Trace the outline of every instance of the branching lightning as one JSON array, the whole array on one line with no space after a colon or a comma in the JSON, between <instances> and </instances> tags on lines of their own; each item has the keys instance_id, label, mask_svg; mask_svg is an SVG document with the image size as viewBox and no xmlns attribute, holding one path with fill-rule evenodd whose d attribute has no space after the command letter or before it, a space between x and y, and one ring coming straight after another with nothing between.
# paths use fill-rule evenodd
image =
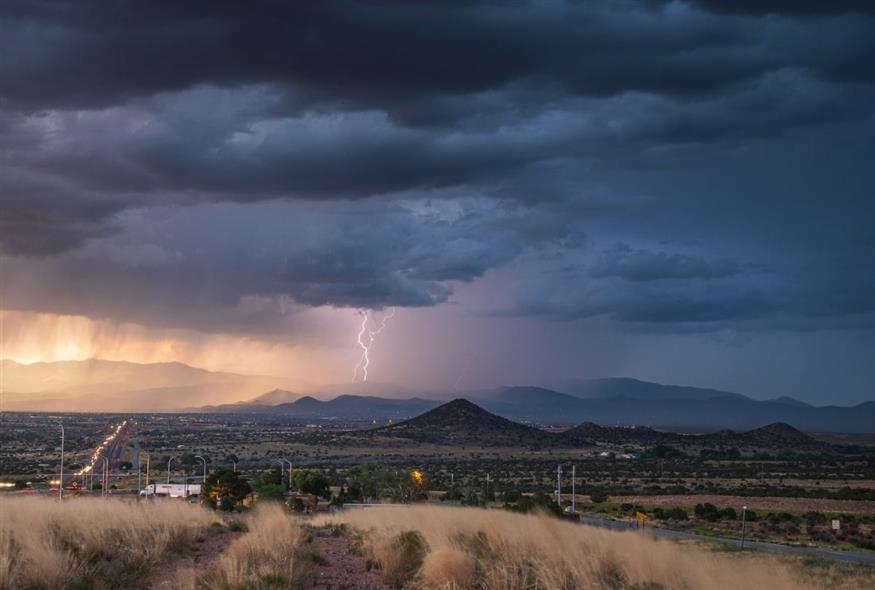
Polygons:
<instances>
[{"instance_id":1,"label":"branching lightning","mask_svg":"<svg viewBox=\"0 0 875 590\"><path fill-rule=\"evenodd\" d=\"M367 381L368 373L368 369L370 362L369 354L377 336L386 328L387 323L395 314L395 309L393 306L388 313L383 316L378 326L374 329L369 329L368 325L371 319L371 310L362 310L363 319L357 337L357 342L362 351L360 359L354 370L352 381L355 382L358 377L360 370L362 375L362 382Z\"/></svg>"}]
</instances>

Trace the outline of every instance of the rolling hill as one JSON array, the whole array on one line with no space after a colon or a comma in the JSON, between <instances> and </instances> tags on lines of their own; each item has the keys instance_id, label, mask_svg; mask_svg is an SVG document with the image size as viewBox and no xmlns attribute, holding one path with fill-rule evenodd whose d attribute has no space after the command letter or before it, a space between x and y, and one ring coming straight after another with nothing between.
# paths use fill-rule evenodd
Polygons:
<instances>
[{"instance_id":1,"label":"rolling hill","mask_svg":"<svg viewBox=\"0 0 875 590\"><path fill-rule=\"evenodd\" d=\"M645 448L664 446L680 449L726 449L735 448L746 451L767 450L789 450L803 452L819 452L829 450L832 446L821 442L787 424L778 422L748 431L740 432L728 430L704 434L685 434L661 431L646 427L604 427L589 421L560 433L560 438L564 444L571 446L635 446Z\"/></svg>"},{"instance_id":2,"label":"rolling hill","mask_svg":"<svg viewBox=\"0 0 875 590\"><path fill-rule=\"evenodd\" d=\"M544 431L517 423L495 415L464 399L455 399L412 419L399 423L367 431L366 435L372 437L402 438L419 443L447 445L475 445L487 447L537 447L557 442L556 436Z\"/></svg>"},{"instance_id":3,"label":"rolling hill","mask_svg":"<svg viewBox=\"0 0 875 590\"><path fill-rule=\"evenodd\" d=\"M466 446L532 448L633 447L641 451L661 445L685 451L738 449L746 452L791 450L802 452L823 452L833 448L783 423L776 423L744 432L726 431L699 435L664 432L645 427L605 427L587 422L561 432L550 432L515 422L493 414L465 399L456 399L403 422L369 430L348 432L347 436L356 439L401 439L421 444L431 444L443 446ZM345 437L335 439L343 445Z\"/></svg>"}]
</instances>

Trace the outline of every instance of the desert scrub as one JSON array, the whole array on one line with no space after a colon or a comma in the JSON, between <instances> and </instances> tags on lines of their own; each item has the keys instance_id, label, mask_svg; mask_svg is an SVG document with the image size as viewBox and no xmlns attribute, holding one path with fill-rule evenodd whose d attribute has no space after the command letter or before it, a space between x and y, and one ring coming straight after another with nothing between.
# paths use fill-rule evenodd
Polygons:
<instances>
[{"instance_id":1,"label":"desert scrub","mask_svg":"<svg viewBox=\"0 0 875 590\"><path fill-rule=\"evenodd\" d=\"M59 502L53 498L0 497L0 589L61 588L117 588L132 584L172 554L190 549L197 538L203 536L215 520L212 514L198 506L180 502L131 502L113 499L79 498Z\"/></svg>"},{"instance_id":2,"label":"desert scrub","mask_svg":"<svg viewBox=\"0 0 875 590\"><path fill-rule=\"evenodd\" d=\"M541 514L523 514L484 509L426 506L414 506L407 508L386 508L364 511L348 511L322 519L327 525L344 523L361 532L364 544L392 585L412 589L439 589L566 590L570 588L592 590L649 590L680 588L703 590L747 590L754 587L775 590L813 589L825 587L817 576L812 576L792 560L765 554L738 554L716 553L702 546L660 540L634 532L618 532L584 526ZM866 578L850 577L845 582L832 576L830 588L874 588L875 576L871 571Z\"/></svg>"},{"instance_id":3,"label":"desert scrub","mask_svg":"<svg viewBox=\"0 0 875 590\"><path fill-rule=\"evenodd\" d=\"M215 568L207 575L202 584L204 588L235 590L252 590L285 588L292 589L301 587L313 563L302 547L305 537L296 519L288 515L280 504L266 504L257 508L247 525L248 532L233 542L225 553L218 561Z\"/></svg>"},{"instance_id":4,"label":"desert scrub","mask_svg":"<svg viewBox=\"0 0 875 590\"><path fill-rule=\"evenodd\" d=\"M399 589L417 573L421 567L428 549L425 539L418 531L408 530L395 534L376 534L373 542L369 543L373 557L373 561L377 563L387 583L393 587Z\"/></svg>"}]
</instances>

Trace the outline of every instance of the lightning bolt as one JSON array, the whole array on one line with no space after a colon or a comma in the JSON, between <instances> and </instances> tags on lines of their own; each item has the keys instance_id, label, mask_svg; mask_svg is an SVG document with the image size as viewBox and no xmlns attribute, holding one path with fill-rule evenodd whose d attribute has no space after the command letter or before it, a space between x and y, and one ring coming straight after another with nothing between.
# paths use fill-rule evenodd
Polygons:
<instances>
[{"instance_id":1,"label":"lightning bolt","mask_svg":"<svg viewBox=\"0 0 875 590\"><path fill-rule=\"evenodd\" d=\"M371 310L361 310L363 317L357 337L357 342L362 351L359 361L354 370L352 381L355 382L360 370L362 374L362 382L367 381L370 359L369 354L377 336L386 328L387 323L395 314L395 309L393 306L387 314L383 316L378 326L374 329L369 329L368 325L371 318Z\"/></svg>"}]
</instances>

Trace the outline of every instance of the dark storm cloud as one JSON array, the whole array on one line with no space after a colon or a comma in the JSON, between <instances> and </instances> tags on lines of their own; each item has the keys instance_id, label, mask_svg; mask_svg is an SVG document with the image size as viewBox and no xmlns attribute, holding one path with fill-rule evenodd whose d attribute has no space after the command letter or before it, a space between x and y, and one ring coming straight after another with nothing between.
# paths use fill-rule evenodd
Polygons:
<instances>
[{"instance_id":1,"label":"dark storm cloud","mask_svg":"<svg viewBox=\"0 0 875 590\"><path fill-rule=\"evenodd\" d=\"M732 276L739 272L739 264L735 261L726 259L720 260L708 260L683 254L652 251L643 249L634 249L626 245L620 245L613 249L603 252L591 269L590 275L597 278L617 277L632 281L651 281L669 279L719 278Z\"/></svg>"},{"instance_id":2,"label":"dark storm cloud","mask_svg":"<svg viewBox=\"0 0 875 590\"><path fill-rule=\"evenodd\" d=\"M826 2L815 0L740 0L729 2L718 0L692 0L691 4L713 11L721 13L746 14L760 15L765 14L798 15L804 16L821 15L832 15L850 13L875 14L875 6L867 0L838 0Z\"/></svg>"},{"instance_id":3,"label":"dark storm cloud","mask_svg":"<svg viewBox=\"0 0 875 590\"><path fill-rule=\"evenodd\" d=\"M27 207L54 209L58 203L76 209L80 194L102 197L100 208L92 210L89 199L83 199L77 212L101 234L107 215L128 207L225 200L243 202L280 198L319 199L355 199L420 190L452 189L532 202L554 202L553 208L566 208L569 196L580 198L580 178L591 165L650 167L687 158L720 160L728 150L749 141L781 137L789 129L846 120L860 114L872 92L836 96L826 85L795 71L782 71L768 76L728 96L714 96L691 103L642 93L595 99L569 99L553 103L532 117L507 116L498 127L433 130L402 127L380 111L276 115L277 94L261 86L235 92L204 88L137 101L112 109L14 118L7 134L18 142L6 149L6 174L35 179ZM29 254L57 251L79 243L57 242L51 226L35 234L17 250ZM20 203L7 198L0 215L10 227L17 227ZM54 188L46 188L45 178L55 179ZM793 100L781 99L792 91Z\"/></svg>"},{"instance_id":4,"label":"dark storm cloud","mask_svg":"<svg viewBox=\"0 0 875 590\"><path fill-rule=\"evenodd\" d=\"M525 286L511 305L498 314L502 316L528 316L567 321L604 317L650 331L687 333L731 330L737 332L805 331L832 328L870 329L875 327L875 277L869 256L855 256L851 250L840 267L829 259L802 258L802 263L790 263L778 273L760 265L744 264L728 259L708 260L694 255L620 246L599 254L585 272L563 260L552 270L541 268L541 279Z\"/></svg>"},{"instance_id":5,"label":"dark storm cloud","mask_svg":"<svg viewBox=\"0 0 875 590\"><path fill-rule=\"evenodd\" d=\"M551 222L524 206L510 206L487 199L457 199L450 203L422 201L347 204L343 206L271 203L255 205L210 205L125 214L118 234L95 240L77 251L41 260L5 262L6 302L15 309L55 311L208 331L220 330L273 332L284 328L274 321L279 301L287 297L302 305L374 308L389 306L430 306L447 301L453 293L453 282L468 282L517 257L524 249L545 248L574 233L573 220L557 216Z\"/></svg>"},{"instance_id":6,"label":"dark storm cloud","mask_svg":"<svg viewBox=\"0 0 875 590\"><path fill-rule=\"evenodd\" d=\"M827 73L835 64L856 61L863 67L871 44L866 29L829 21L810 24L784 20L750 21L719 17L680 3L655 7L633 2L578 3L568 2L468 2L455 4L372 2L273 3L256 8L241 2L51 2L29 1L2 4L4 66L0 70L3 99L17 108L87 108L109 106L131 98L205 84L228 86L267 83L290 88L290 100L402 110L410 101L444 95L465 95L517 85L554 89L554 93L596 96L632 91L689 96L716 91L782 67L814 67ZM817 51L812 51L808 32L819 36ZM859 76L872 76L861 66Z\"/></svg>"},{"instance_id":7,"label":"dark storm cloud","mask_svg":"<svg viewBox=\"0 0 875 590\"><path fill-rule=\"evenodd\" d=\"M862 154L871 153L875 38L871 10L861 3L790 3L618 2L334 2L249 4L238 2L3 2L0 13L0 248L15 261L15 306L123 317L132 310L147 322L175 322L198 327L261 325L269 330L271 313L219 316L245 301L291 298L300 304L363 307L434 305L451 300L455 282L478 279L534 250L543 261L579 257L587 246L630 242L645 228L654 243L610 250L574 270L565 282L539 281L538 272L524 269L533 285L513 313L575 319L601 316L645 325L768 323L779 316L838 317L868 313L868 254L857 254L853 268L838 265L848 251L838 238L858 243L869 203L852 212L829 203L861 203ZM810 170L826 170L816 192L793 184L794 170L750 172L751 162L798 158ZM719 194L743 174L755 180L728 196ZM800 273L800 259L822 255L813 273ZM817 225L803 237L781 227ZM80 292L60 298L61 284Z\"/></svg>"},{"instance_id":8,"label":"dark storm cloud","mask_svg":"<svg viewBox=\"0 0 875 590\"><path fill-rule=\"evenodd\" d=\"M176 91L203 83L230 85L258 83L287 84L321 99L379 106L436 94L466 94L497 88L519 80L537 80L585 94L606 94L632 89L687 94L711 90L763 71L770 63L764 55L745 56L739 50L748 39L742 29L726 27L717 20L683 11L672 18L617 2L597 8L571 3L462 3L451 6L435 3L332 2L315 4L275 3L257 10L240 2L204 2L178 3L145 1L125 3L28 2L3 4L4 54L11 57L0 72L5 99L15 104L39 108L107 106L129 98L164 91ZM712 67L718 59L722 68Z\"/></svg>"}]
</instances>

